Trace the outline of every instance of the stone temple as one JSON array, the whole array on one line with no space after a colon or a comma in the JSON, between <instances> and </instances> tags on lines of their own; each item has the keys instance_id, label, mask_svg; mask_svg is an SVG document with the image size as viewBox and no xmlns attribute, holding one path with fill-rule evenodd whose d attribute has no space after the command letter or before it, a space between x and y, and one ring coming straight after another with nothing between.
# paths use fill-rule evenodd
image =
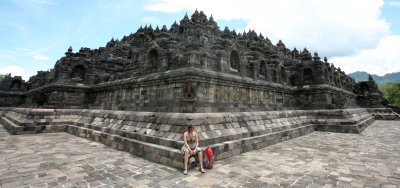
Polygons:
<instances>
[{"instance_id":1,"label":"stone temple","mask_svg":"<svg viewBox=\"0 0 400 188\"><path fill-rule=\"evenodd\" d=\"M357 83L325 58L321 59L316 52L312 54L307 50L289 50L281 40L275 45L266 37L253 31L238 33L225 27L222 31L213 19L197 11L189 18L186 14L179 24L175 22L168 30L165 24L162 28L149 26L139 28L137 32L118 40L113 39L104 46L97 49L82 48L76 53L71 47L50 71L40 71L26 82L20 77L7 76L0 85L1 124L12 134L19 134L53 132L66 132L108 145L119 150L123 150L156 162L176 167L183 168L183 158L179 150L183 143L182 135L186 130L186 125L195 125L199 134L200 146L211 146L218 161L244 152L261 148L315 131L329 131L345 133L359 133L376 119L400 120L399 116L386 106L387 102L373 80Z\"/></svg>"}]
</instances>

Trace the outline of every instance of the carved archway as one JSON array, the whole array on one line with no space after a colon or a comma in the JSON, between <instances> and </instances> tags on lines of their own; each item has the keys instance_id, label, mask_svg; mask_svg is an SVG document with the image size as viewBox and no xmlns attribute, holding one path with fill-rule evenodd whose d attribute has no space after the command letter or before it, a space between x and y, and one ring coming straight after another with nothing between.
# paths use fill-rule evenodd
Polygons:
<instances>
[{"instance_id":1,"label":"carved archway","mask_svg":"<svg viewBox=\"0 0 400 188\"><path fill-rule=\"evenodd\" d=\"M369 93L369 87L367 83L361 83L360 86L360 91L362 95L366 95L364 94Z\"/></svg>"},{"instance_id":2,"label":"carved archway","mask_svg":"<svg viewBox=\"0 0 400 188\"><path fill-rule=\"evenodd\" d=\"M280 72L281 76L281 80L282 82L286 82L287 81L287 77L285 69L285 67L281 67Z\"/></svg>"},{"instance_id":3,"label":"carved archway","mask_svg":"<svg viewBox=\"0 0 400 188\"><path fill-rule=\"evenodd\" d=\"M231 68L239 71L240 69L240 60L239 55L237 51L233 50L230 55L230 62Z\"/></svg>"},{"instance_id":4,"label":"carved archway","mask_svg":"<svg viewBox=\"0 0 400 188\"><path fill-rule=\"evenodd\" d=\"M310 85L314 84L314 76L312 70L308 68L307 68L303 70L303 81L304 85Z\"/></svg>"},{"instance_id":5,"label":"carved archway","mask_svg":"<svg viewBox=\"0 0 400 188\"><path fill-rule=\"evenodd\" d=\"M20 80L13 80L10 86L10 90L19 90L20 89L22 84Z\"/></svg>"},{"instance_id":6,"label":"carved archway","mask_svg":"<svg viewBox=\"0 0 400 188\"><path fill-rule=\"evenodd\" d=\"M158 60L158 53L156 49L152 49L152 51L151 49L148 55L148 64L150 67L151 72L157 72Z\"/></svg>"},{"instance_id":7,"label":"carved archway","mask_svg":"<svg viewBox=\"0 0 400 188\"><path fill-rule=\"evenodd\" d=\"M82 65L76 65L72 70L71 75L71 79L78 80L82 80L82 82L85 78L86 74L86 68Z\"/></svg>"},{"instance_id":8,"label":"carved archway","mask_svg":"<svg viewBox=\"0 0 400 188\"><path fill-rule=\"evenodd\" d=\"M265 77L266 75L266 62L265 61L261 61L260 64L260 69L259 74Z\"/></svg>"}]
</instances>

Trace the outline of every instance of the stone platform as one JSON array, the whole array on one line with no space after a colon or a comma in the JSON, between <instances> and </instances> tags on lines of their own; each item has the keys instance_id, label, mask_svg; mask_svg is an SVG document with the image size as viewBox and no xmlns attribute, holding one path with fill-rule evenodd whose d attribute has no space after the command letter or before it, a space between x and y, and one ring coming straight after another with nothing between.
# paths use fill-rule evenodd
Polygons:
<instances>
[{"instance_id":1,"label":"stone platform","mask_svg":"<svg viewBox=\"0 0 400 188\"><path fill-rule=\"evenodd\" d=\"M94 142L65 133L11 135L0 126L0 188L20 187L184 187L319 187L400 187L400 151L393 148L400 148L400 121L377 121L373 123L360 134L346 134L318 131L255 151L251 151L230 158L217 161L213 169L202 174L196 169L189 169L189 176L184 176L181 170L148 161L125 152L118 151L101 143Z\"/></svg>"},{"instance_id":2,"label":"stone platform","mask_svg":"<svg viewBox=\"0 0 400 188\"><path fill-rule=\"evenodd\" d=\"M62 109L2 108L0 122L11 134L47 133L54 132L66 132L104 144L120 150L129 152L155 162L183 169L183 161L180 149L183 144L182 134L186 131L186 125L193 125L197 127L201 147L210 146L214 152L215 160L220 160L253 150L258 149L310 133L314 130L347 133L359 133L374 121L376 117L383 119L394 119L399 116L392 116L390 109L368 109L320 110L300 110L228 113L165 113L97 110Z\"/></svg>"}]
</instances>

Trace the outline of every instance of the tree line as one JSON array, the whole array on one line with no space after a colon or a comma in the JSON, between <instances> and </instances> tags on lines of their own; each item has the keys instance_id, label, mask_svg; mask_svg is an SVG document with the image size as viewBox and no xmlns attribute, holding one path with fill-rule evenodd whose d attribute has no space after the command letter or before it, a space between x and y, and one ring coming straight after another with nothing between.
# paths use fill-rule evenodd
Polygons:
<instances>
[{"instance_id":1,"label":"tree line","mask_svg":"<svg viewBox=\"0 0 400 188\"><path fill-rule=\"evenodd\" d=\"M385 84L379 84L378 86L380 90L381 90L383 94L388 100L391 105L396 106L400 106L400 82L388 82Z\"/></svg>"},{"instance_id":2,"label":"tree line","mask_svg":"<svg viewBox=\"0 0 400 188\"><path fill-rule=\"evenodd\" d=\"M1 83L5 76L5 75L0 74L0 83Z\"/></svg>"}]
</instances>

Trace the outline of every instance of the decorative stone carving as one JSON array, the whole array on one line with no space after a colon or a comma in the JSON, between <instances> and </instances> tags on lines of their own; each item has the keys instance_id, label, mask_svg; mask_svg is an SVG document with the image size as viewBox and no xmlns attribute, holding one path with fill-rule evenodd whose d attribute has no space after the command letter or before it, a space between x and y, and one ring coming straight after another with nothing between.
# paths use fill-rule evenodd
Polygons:
<instances>
[{"instance_id":1,"label":"decorative stone carving","mask_svg":"<svg viewBox=\"0 0 400 188\"><path fill-rule=\"evenodd\" d=\"M187 113L191 113L195 112L194 106L195 104L196 93L196 89L193 85L191 81L189 81L185 83L183 90L183 94L185 106L184 112Z\"/></svg>"}]
</instances>

